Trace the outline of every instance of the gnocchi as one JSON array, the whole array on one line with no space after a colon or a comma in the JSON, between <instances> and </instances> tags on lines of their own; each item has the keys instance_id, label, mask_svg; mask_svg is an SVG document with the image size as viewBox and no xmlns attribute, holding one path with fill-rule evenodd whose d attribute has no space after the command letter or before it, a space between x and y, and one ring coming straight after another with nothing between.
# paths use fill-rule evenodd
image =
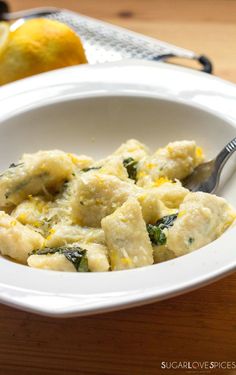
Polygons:
<instances>
[{"instance_id":1,"label":"gnocchi","mask_svg":"<svg viewBox=\"0 0 236 375\"><path fill-rule=\"evenodd\" d=\"M96 161L85 155L76 155L57 150L41 151L31 154L24 154L17 164L11 164L9 168L0 175L0 253L16 261L34 268L67 272L103 272L124 270L146 266L167 261L194 251L217 239L235 221L236 215L235 211L223 198L200 192L193 193L182 186L181 180L190 174L204 159L203 151L194 141L188 140L172 142L152 154L146 146L135 139L131 139L122 144L119 148L106 158Z\"/></svg>"}]
</instances>

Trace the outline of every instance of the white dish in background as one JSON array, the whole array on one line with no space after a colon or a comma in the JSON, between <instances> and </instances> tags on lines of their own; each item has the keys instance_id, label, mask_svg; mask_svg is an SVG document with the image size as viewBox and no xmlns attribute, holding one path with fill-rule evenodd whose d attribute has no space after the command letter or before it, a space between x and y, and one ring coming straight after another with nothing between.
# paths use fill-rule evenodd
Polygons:
<instances>
[{"instance_id":1,"label":"white dish in background","mask_svg":"<svg viewBox=\"0 0 236 375\"><path fill-rule=\"evenodd\" d=\"M136 138L153 149L172 140L193 139L203 147L210 159L236 134L236 86L207 74L154 62L125 61L95 66L83 66L68 68L36 76L2 87L0 91L0 170L4 170L12 162L16 161L23 152L34 152L40 149L51 149L56 148L71 152L84 153L99 158L111 153L121 142L131 138ZM20 265L3 258L0 262L0 302L36 313L53 316L75 316L103 312L165 299L185 292L206 284L236 270L236 229L232 228L217 240L205 247L188 255L163 263L143 268L105 273L67 273L39 270ZM235 158L233 157L226 168L218 194L224 197L236 207L235 185L236 187Z\"/></svg>"}]
</instances>

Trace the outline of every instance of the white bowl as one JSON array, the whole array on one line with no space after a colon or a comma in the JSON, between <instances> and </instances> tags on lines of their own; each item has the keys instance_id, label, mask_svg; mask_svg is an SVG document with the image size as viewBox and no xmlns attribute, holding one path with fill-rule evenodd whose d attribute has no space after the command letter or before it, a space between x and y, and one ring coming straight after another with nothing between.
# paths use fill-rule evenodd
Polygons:
<instances>
[{"instance_id":1,"label":"white bowl","mask_svg":"<svg viewBox=\"0 0 236 375\"><path fill-rule=\"evenodd\" d=\"M129 61L96 66L83 66L64 69L40 75L2 87L0 93L0 170L4 169L12 162L16 161L23 152L32 152L42 149L58 149L91 155L96 158L101 158L112 152L121 142L131 138L136 138L154 149L172 140L193 139L203 147L209 158L215 155L236 133L234 121L236 120L236 86L206 74L158 63ZM113 310L168 298L193 289L210 282L231 272L236 269L236 253L235 249L236 229L232 228L216 241L193 253L164 263L137 269L105 273L67 273L39 270L20 265L3 258L0 263L0 301L6 304L42 314L54 316L67 316L82 315ZM227 198L236 208L236 197L234 193L236 184L235 157L228 164L218 194Z\"/></svg>"}]
</instances>

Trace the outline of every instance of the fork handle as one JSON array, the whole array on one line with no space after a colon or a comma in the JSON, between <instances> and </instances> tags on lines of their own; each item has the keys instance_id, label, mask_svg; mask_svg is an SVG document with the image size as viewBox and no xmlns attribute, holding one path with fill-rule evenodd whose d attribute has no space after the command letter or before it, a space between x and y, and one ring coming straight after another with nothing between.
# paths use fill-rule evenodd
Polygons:
<instances>
[{"instance_id":1,"label":"fork handle","mask_svg":"<svg viewBox=\"0 0 236 375\"><path fill-rule=\"evenodd\" d=\"M231 156L236 150L236 136L234 139L229 142L217 156L215 160L215 168L220 171L221 171L225 164Z\"/></svg>"}]
</instances>

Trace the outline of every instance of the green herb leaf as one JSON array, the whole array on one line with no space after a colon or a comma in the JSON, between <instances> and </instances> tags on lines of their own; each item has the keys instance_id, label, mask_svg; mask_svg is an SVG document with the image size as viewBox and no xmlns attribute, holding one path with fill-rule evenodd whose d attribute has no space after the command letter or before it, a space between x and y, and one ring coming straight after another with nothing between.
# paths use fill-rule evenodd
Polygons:
<instances>
[{"instance_id":1,"label":"green herb leaf","mask_svg":"<svg viewBox=\"0 0 236 375\"><path fill-rule=\"evenodd\" d=\"M195 239L193 237L189 237L188 240L189 245L191 245L194 241Z\"/></svg>"},{"instance_id":2,"label":"green herb leaf","mask_svg":"<svg viewBox=\"0 0 236 375\"><path fill-rule=\"evenodd\" d=\"M166 236L164 232L157 226L150 224L147 225L147 229L149 236L149 237L152 243L156 245L162 245L166 244Z\"/></svg>"},{"instance_id":3,"label":"green herb leaf","mask_svg":"<svg viewBox=\"0 0 236 375\"><path fill-rule=\"evenodd\" d=\"M167 240L166 236L164 232L164 229L169 229L174 223L177 217L177 214L173 214L171 215L165 216L159 220L153 225L151 224L147 224L147 229L151 242L156 245L165 245Z\"/></svg>"},{"instance_id":4,"label":"green herb leaf","mask_svg":"<svg viewBox=\"0 0 236 375\"><path fill-rule=\"evenodd\" d=\"M9 167L10 168L15 168L19 166L23 165L23 163L17 163L19 164L11 163Z\"/></svg>"},{"instance_id":5,"label":"green herb leaf","mask_svg":"<svg viewBox=\"0 0 236 375\"><path fill-rule=\"evenodd\" d=\"M135 181L136 181L137 177L137 168L138 162L136 161L131 157L124 160L123 159L123 164L127 171L128 175L129 178Z\"/></svg>"},{"instance_id":6,"label":"green herb leaf","mask_svg":"<svg viewBox=\"0 0 236 375\"><path fill-rule=\"evenodd\" d=\"M8 174L12 175L15 171L12 170L12 169L23 166L24 164L22 161L21 163L15 164L16 163L11 163L7 170L5 170L1 175L0 173L0 178L4 176L4 175L8 175Z\"/></svg>"},{"instance_id":7,"label":"green herb leaf","mask_svg":"<svg viewBox=\"0 0 236 375\"><path fill-rule=\"evenodd\" d=\"M60 247L56 248L48 248L46 247L40 250L34 250L30 253L28 254L31 255L43 255L54 254L60 251L61 248Z\"/></svg>"},{"instance_id":8,"label":"green herb leaf","mask_svg":"<svg viewBox=\"0 0 236 375\"><path fill-rule=\"evenodd\" d=\"M76 246L60 246L62 247L52 248L45 248L41 250L35 250L29 255L44 255L53 254L57 253L62 254L73 264L77 272L89 272L87 254L87 250L80 248L82 247Z\"/></svg>"},{"instance_id":9,"label":"green herb leaf","mask_svg":"<svg viewBox=\"0 0 236 375\"><path fill-rule=\"evenodd\" d=\"M174 222L176 219L178 214L174 214L166 216L165 216L157 221L155 225L160 227L160 229L169 229L169 227L173 226Z\"/></svg>"},{"instance_id":10,"label":"green herb leaf","mask_svg":"<svg viewBox=\"0 0 236 375\"><path fill-rule=\"evenodd\" d=\"M70 251L69 249L64 251L63 253L66 258L72 263L77 271L78 272L88 272L89 270L88 266L87 251L77 246L76 251L73 247Z\"/></svg>"},{"instance_id":11,"label":"green herb leaf","mask_svg":"<svg viewBox=\"0 0 236 375\"><path fill-rule=\"evenodd\" d=\"M81 169L82 172L87 172L93 170L97 170L101 169L101 166L96 166L98 167L90 167Z\"/></svg>"},{"instance_id":12,"label":"green herb leaf","mask_svg":"<svg viewBox=\"0 0 236 375\"><path fill-rule=\"evenodd\" d=\"M10 190L6 191L5 196L7 200L11 195L18 193L21 190L25 189L34 179L35 181L35 183L41 183L41 181L43 181L48 178L49 174L48 172L44 172L37 175L31 177L27 177L17 184L13 186ZM12 170L4 172L6 173L10 173L11 171ZM17 167L21 165L22 164L18 164ZM15 167L10 167L13 168Z\"/></svg>"}]
</instances>

